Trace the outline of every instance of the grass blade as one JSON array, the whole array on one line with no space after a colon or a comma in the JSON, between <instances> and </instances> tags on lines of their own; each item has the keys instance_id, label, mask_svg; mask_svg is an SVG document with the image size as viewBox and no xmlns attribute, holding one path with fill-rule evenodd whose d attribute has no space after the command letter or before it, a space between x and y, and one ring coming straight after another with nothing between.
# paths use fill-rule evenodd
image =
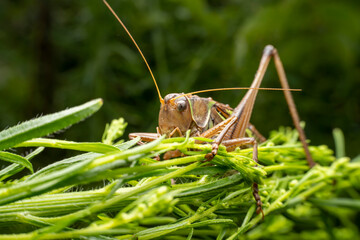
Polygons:
<instances>
[{"instance_id":1,"label":"grass blade","mask_svg":"<svg viewBox=\"0 0 360 240\"><path fill-rule=\"evenodd\" d=\"M21 143L15 146L16 147L40 147L38 146L54 148L68 149L89 152L102 153L106 153L114 151L119 151L119 149L113 146L101 143L87 142L77 142L60 140L54 139L41 138L38 138L30 140Z\"/></svg>"},{"instance_id":2,"label":"grass blade","mask_svg":"<svg viewBox=\"0 0 360 240\"><path fill-rule=\"evenodd\" d=\"M335 143L336 153L336 157L339 158L344 157L346 156L345 151L345 142L343 133L340 128L336 128L334 129L333 130L333 136Z\"/></svg>"},{"instance_id":3,"label":"grass blade","mask_svg":"<svg viewBox=\"0 0 360 240\"><path fill-rule=\"evenodd\" d=\"M27 168L33 173L33 168L31 163L25 158L21 156L7 152L0 151L0 160L3 160L9 162L18 164Z\"/></svg>"},{"instance_id":4,"label":"grass blade","mask_svg":"<svg viewBox=\"0 0 360 240\"><path fill-rule=\"evenodd\" d=\"M79 106L78 106L59 112L51 114L46 115L32 120L24 122L18 125L2 131L0 134L0 150L8 149L24 141L39 137L44 136L67 127L82 120L95 112L101 107L103 102L102 99L96 99Z\"/></svg>"},{"instance_id":5,"label":"grass blade","mask_svg":"<svg viewBox=\"0 0 360 240\"><path fill-rule=\"evenodd\" d=\"M348 208L356 210L360 210L360 200L357 199L341 198L324 199L310 198L309 201L314 204L320 206L324 206L339 207Z\"/></svg>"},{"instance_id":6,"label":"grass blade","mask_svg":"<svg viewBox=\"0 0 360 240\"><path fill-rule=\"evenodd\" d=\"M23 170L24 168L25 167L16 163L13 163L5 168L0 170L0 181L2 181L7 178ZM25 159L29 160L36 156L37 154L41 153L44 149L43 147L39 147L25 157Z\"/></svg>"}]
</instances>

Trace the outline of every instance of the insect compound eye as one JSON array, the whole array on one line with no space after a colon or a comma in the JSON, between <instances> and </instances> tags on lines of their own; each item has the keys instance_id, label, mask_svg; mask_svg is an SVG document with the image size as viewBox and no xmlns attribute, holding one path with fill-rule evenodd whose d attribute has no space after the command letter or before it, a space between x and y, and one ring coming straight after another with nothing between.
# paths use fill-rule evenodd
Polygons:
<instances>
[{"instance_id":1,"label":"insect compound eye","mask_svg":"<svg viewBox=\"0 0 360 240\"><path fill-rule=\"evenodd\" d=\"M183 100L181 100L177 102L177 110L181 112L185 110L186 108L186 102Z\"/></svg>"}]
</instances>

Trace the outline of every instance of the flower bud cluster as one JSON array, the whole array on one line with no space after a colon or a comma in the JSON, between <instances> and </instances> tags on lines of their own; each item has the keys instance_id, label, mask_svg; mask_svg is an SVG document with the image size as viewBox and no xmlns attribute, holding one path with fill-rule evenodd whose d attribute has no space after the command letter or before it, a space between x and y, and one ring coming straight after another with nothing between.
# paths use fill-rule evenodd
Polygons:
<instances>
[{"instance_id":1,"label":"flower bud cluster","mask_svg":"<svg viewBox=\"0 0 360 240\"><path fill-rule=\"evenodd\" d=\"M162 186L154 190L153 190L146 194L137 201L136 201L132 210L125 212L121 212L117 217L117 219L123 222L131 222L135 221L140 220L147 217L156 216L160 213L167 213L172 211L174 205L176 204L177 200L173 198L173 194L169 193L169 189L165 186Z\"/></svg>"}]
</instances>

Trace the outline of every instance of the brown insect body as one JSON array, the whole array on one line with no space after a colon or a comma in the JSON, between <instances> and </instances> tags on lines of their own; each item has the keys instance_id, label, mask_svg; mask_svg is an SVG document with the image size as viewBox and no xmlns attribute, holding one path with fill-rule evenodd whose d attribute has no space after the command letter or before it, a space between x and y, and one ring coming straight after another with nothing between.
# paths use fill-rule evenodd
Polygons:
<instances>
[{"instance_id":1,"label":"brown insect body","mask_svg":"<svg viewBox=\"0 0 360 240\"><path fill-rule=\"evenodd\" d=\"M227 104L223 104L213 100L212 98L203 98L196 95L187 95L183 93L173 93L165 96L164 100L164 104L162 104L159 113L159 133L163 135L164 134L169 137L182 136L190 129L190 136L198 136L207 130L218 124L230 116L232 109Z\"/></svg>"},{"instance_id":2,"label":"brown insect body","mask_svg":"<svg viewBox=\"0 0 360 240\"><path fill-rule=\"evenodd\" d=\"M140 49L125 26L107 2L103 0L106 5L126 31L139 51L151 74L155 85L157 89L161 106L159 114L159 126L156 133L133 133L129 135L130 139L137 137L141 137L141 143L156 140L160 135L164 134L168 137L183 136L187 130L191 129L191 136L201 136L213 139L212 146L212 151L205 156L207 161L212 160L217 153L220 144L226 145L228 151L240 146L253 145L253 160L258 163L258 144L256 139L252 137L245 137L246 129L251 126L250 119L257 94L271 58L273 58L282 88L295 126L299 134L309 166L311 167L315 165L307 145L305 133L300 125L300 121L293 98L290 91L288 83L282 63L276 49L270 45L265 47L257 72L251 86L243 98L234 110L230 113L232 109L227 105L215 101L210 98L202 98L195 95L183 94L168 94L163 100L151 70L145 58ZM263 211L257 183L253 183L253 194L255 198L257 207L256 211L258 214Z\"/></svg>"},{"instance_id":3,"label":"brown insect body","mask_svg":"<svg viewBox=\"0 0 360 240\"><path fill-rule=\"evenodd\" d=\"M250 125L250 119L259 87L262 81L271 58L274 58L275 64L288 106L295 126L299 134L300 139L303 145L306 157L310 168L316 164L313 161L307 145L305 133L301 127L299 118L289 87L283 67L276 49L272 46L268 44L265 48L256 74L250 88L237 106L230 115L225 114L230 108L209 98L201 98L195 95L173 94L168 94L161 103L161 107L159 115L159 124L158 133L152 135L148 133L134 133L129 135L130 138L141 137L142 141L151 141L159 137L160 134L165 134L169 137L179 136L183 136L187 130L191 129L191 136L200 136L214 139L212 146L212 151L204 156L208 161L212 160L217 153L220 144L225 145L229 151L241 146L253 145L253 160L258 163L258 143L256 139L252 137L245 137L246 130ZM264 216L261 199L259 193L258 185L255 181L253 184L253 193L257 206L256 211L258 215L261 212ZM174 151L166 155L172 157L179 156L179 152Z\"/></svg>"}]
</instances>

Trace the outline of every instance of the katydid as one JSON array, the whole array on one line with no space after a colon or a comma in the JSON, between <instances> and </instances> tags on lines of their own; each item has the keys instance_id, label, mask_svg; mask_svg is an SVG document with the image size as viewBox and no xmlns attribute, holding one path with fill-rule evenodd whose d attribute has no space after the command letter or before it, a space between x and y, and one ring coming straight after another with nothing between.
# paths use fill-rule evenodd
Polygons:
<instances>
[{"instance_id":1,"label":"katydid","mask_svg":"<svg viewBox=\"0 0 360 240\"><path fill-rule=\"evenodd\" d=\"M212 146L212 151L205 156L206 161L212 160L217 153L220 144L224 145L228 151L232 151L237 147L248 145L253 145L253 160L258 163L258 155L257 151L258 141L264 139L250 123L250 119L257 94L271 58L274 58L275 65L280 81L290 112L294 125L299 133L299 137L302 143L308 164L311 168L315 165L310 153L304 132L300 125L300 121L295 104L293 100L289 86L282 63L276 49L270 45L265 47L255 78L247 92L236 108L232 109L229 105L220 103L210 98L202 98L192 94L176 93L169 94L162 98L154 76L142 52L128 30L107 2L104 0L105 4L123 27L135 45L142 57L151 75L157 90L161 105L159 115L159 125L157 129L157 133L131 133L128 138L140 137L142 142L152 141L165 134L167 137L184 136L187 131L190 130L190 136L198 136L213 139ZM258 191L259 191L257 183L253 183L253 193L257 207L256 212L259 214L262 210L262 205ZM246 129L250 129L256 137L246 137ZM196 92L196 93L208 91L207 90Z\"/></svg>"}]
</instances>

